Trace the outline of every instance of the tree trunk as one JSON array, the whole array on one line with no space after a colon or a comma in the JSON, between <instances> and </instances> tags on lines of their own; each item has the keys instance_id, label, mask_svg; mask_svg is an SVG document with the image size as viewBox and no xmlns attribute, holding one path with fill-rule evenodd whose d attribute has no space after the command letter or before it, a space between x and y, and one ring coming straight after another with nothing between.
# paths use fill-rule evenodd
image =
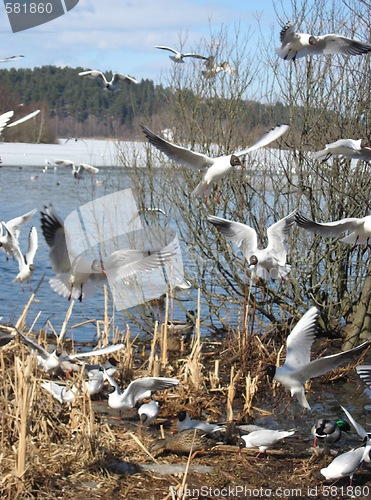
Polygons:
<instances>
[{"instance_id":1,"label":"tree trunk","mask_svg":"<svg viewBox=\"0 0 371 500\"><path fill-rule=\"evenodd\" d=\"M343 346L343 351L352 348L360 343L359 341L362 334L367 334L371 338L371 262L370 262L362 290L359 302L355 308L352 323L346 326L346 339ZM364 341L365 337L360 340Z\"/></svg>"}]
</instances>

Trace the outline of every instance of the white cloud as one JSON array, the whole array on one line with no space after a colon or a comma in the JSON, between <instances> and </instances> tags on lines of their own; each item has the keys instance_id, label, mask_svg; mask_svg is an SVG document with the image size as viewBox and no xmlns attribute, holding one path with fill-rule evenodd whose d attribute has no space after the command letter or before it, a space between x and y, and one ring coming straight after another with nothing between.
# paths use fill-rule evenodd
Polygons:
<instances>
[{"instance_id":1,"label":"white cloud","mask_svg":"<svg viewBox=\"0 0 371 500\"><path fill-rule=\"evenodd\" d=\"M223 25L242 23L248 28L254 21L251 11L238 0L229 1L187 0L138 0L134 1L116 0L80 0L79 4L67 14L51 22L23 32L12 34L4 11L0 18L0 31L3 35L1 56L24 54L24 59L14 63L14 67L31 67L49 64L90 67L105 71L111 69L132 74L136 68L141 74L133 75L139 78L156 78L154 60L165 69L170 63L166 54L153 48L157 44L178 47L183 40L185 50L191 50L198 45L200 39L209 36L210 30L217 30Z\"/></svg>"}]
</instances>

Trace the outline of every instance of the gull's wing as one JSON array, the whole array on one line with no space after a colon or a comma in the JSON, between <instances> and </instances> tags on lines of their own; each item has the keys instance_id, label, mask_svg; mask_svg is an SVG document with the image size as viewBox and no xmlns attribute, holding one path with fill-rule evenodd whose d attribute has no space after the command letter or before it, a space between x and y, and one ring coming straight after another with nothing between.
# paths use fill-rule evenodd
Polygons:
<instances>
[{"instance_id":1,"label":"gull's wing","mask_svg":"<svg viewBox=\"0 0 371 500\"><path fill-rule=\"evenodd\" d=\"M6 228L11 232L14 237L18 240L20 230L20 226L27 222L34 216L38 209L34 209L29 212L21 216L14 218L10 220L6 223Z\"/></svg>"},{"instance_id":2,"label":"gull's wing","mask_svg":"<svg viewBox=\"0 0 371 500\"><path fill-rule=\"evenodd\" d=\"M212 223L225 237L237 245L241 250L245 258L249 259L250 256L254 254L257 248L257 235L255 230L249 226L241 223L232 221L214 216L210 215L207 218L208 222Z\"/></svg>"},{"instance_id":3,"label":"gull's wing","mask_svg":"<svg viewBox=\"0 0 371 500\"><path fill-rule=\"evenodd\" d=\"M33 263L34 259L38 246L38 236L37 232L36 227L32 226L30 230L29 237L29 241L28 250L25 256L25 260L28 265Z\"/></svg>"},{"instance_id":4,"label":"gull's wing","mask_svg":"<svg viewBox=\"0 0 371 500\"><path fill-rule=\"evenodd\" d=\"M335 34L329 34L318 37L318 48L325 54L331 54L340 53L348 55L358 55L370 52L371 50L371 45L357 40L345 37Z\"/></svg>"},{"instance_id":5,"label":"gull's wing","mask_svg":"<svg viewBox=\"0 0 371 500\"><path fill-rule=\"evenodd\" d=\"M371 389L371 365L360 365L356 367L356 369L357 373L362 380L366 385L368 389Z\"/></svg>"},{"instance_id":6,"label":"gull's wing","mask_svg":"<svg viewBox=\"0 0 371 500\"><path fill-rule=\"evenodd\" d=\"M67 390L65 385L61 385L51 381L46 382L41 382L40 385L56 399L61 403L69 403L75 399L75 395L72 389Z\"/></svg>"},{"instance_id":7,"label":"gull's wing","mask_svg":"<svg viewBox=\"0 0 371 500\"><path fill-rule=\"evenodd\" d=\"M286 263L287 245L287 238L289 231L291 227L295 222L295 215L296 211L294 211L288 215L272 225L267 229L268 243L267 250L274 255L277 260L283 265Z\"/></svg>"},{"instance_id":8,"label":"gull's wing","mask_svg":"<svg viewBox=\"0 0 371 500\"><path fill-rule=\"evenodd\" d=\"M286 358L284 366L292 370L300 369L302 367L310 363L311 346L315 338L317 327L318 310L314 307L311 307L301 318L287 338Z\"/></svg>"},{"instance_id":9,"label":"gull's wing","mask_svg":"<svg viewBox=\"0 0 371 500\"><path fill-rule=\"evenodd\" d=\"M54 163L60 166L69 167L74 167L74 162L70 160L64 159L56 159L55 158Z\"/></svg>"},{"instance_id":10,"label":"gull's wing","mask_svg":"<svg viewBox=\"0 0 371 500\"><path fill-rule=\"evenodd\" d=\"M314 221L307 218L299 213L297 213L295 217L296 223L301 227L307 230L323 236L338 236L344 232L350 230L354 230L365 222L362 218L345 218L341 220L327 223L318 223Z\"/></svg>"},{"instance_id":11,"label":"gull's wing","mask_svg":"<svg viewBox=\"0 0 371 500\"><path fill-rule=\"evenodd\" d=\"M84 76L90 79L101 79L106 85L107 81L105 76L101 71L95 70L89 70L87 71L79 72L79 76Z\"/></svg>"},{"instance_id":12,"label":"gull's wing","mask_svg":"<svg viewBox=\"0 0 371 500\"><path fill-rule=\"evenodd\" d=\"M110 376L106 369L104 368L103 367L103 371L104 379L113 387L114 387L117 392L117 394L121 395L122 394L122 390L121 389L114 378Z\"/></svg>"},{"instance_id":13,"label":"gull's wing","mask_svg":"<svg viewBox=\"0 0 371 500\"><path fill-rule=\"evenodd\" d=\"M157 268L170 261L172 257L174 257L179 249L177 242L172 241L169 245L158 251L154 252L149 255L146 252L133 250L120 250L113 253L107 260L103 260L104 269L117 269L117 274L122 278L128 277L140 271L149 271Z\"/></svg>"},{"instance_id":14,"label":"gull's wing","mask_svg":"<svg viewBox=\"0 0 371 500\"><path fill-rule=\"evenodd\" d=\"M256 150L265 146L271 143L280 137L289 129L289 125L281 125L275 127L270 130L264 135L253 145L243 150L233 153L237 156L241 156L249 152Z\"/></svg>"},{"instance_id":15,"label":"gull's wing","mask_svg":"<svg viewBox=\"0 0 371 500\"><path fill-rule=\"evenodd\" d=\"M8 240L8 244L9 244L12 251L13 255L16 259L18 263L20 273L23 269L25 265L25 258L21 250L18 242L13 235L9 232L8 227L4 226L7 233Z\"/></svg>"},{"instance_id":16,"label":"gull's wing","mask_svg":"<svg viewBox=\"0 0 371 500\"><path fill-rule=\"evenodd\" d=\"M11 56L1 59L0 58L0 62L7 62L11 61L21 58L25 57L22 55L14 55L16 56Z\"/></svg>"},{"instance_id":17,"label":"gull's wing","mask_svg":"<svg viewBox=\"0 0 371 500\"><path fill-rule=\"evenodd\" d=\"M18 334L22 340L29 348L35 351L44 359L45 359L49 358L50 354L40 345L36 342L29 338L25 335L22 333L16 328L16 330Z\"/></svg>"},{"instance_id":18,"label":"gull's wing","mask_svg":"<svg viewBox=\"0 0 371 500\"><path fill-rule=\"evenodd\" d=\"M6 127L8 122L13 115L14 115L14 111L9 111L0 115L0 135L2 131L2 130Z\"/></svg>"},{"instance_id":19,"label":"gull's wing","mask_svg":"<svg viewBox=\"0 0 371 500\"><path fill-rule=\"evenodd\" d=\"M85 163L80 163L80 167L84 168L82 169L90 173L95 174L99 173L99 168L97 168Z\"/></svg>"},{"instance_id":20,"label":"gull's wing","mask_svg":"<svg viewBox=\"0 0 371 500\"><path fill-rule=\"evenodd\" d=\"M186 54L182 54L183 59L185 57L190 57L203 60L208 60L208 58L204 56L198 54L192 53L184 53Z\"/></svg>"},{"instance_id":21,"label":"gull's wing","mask_svg":"<svg viewBox=\"0 0 371 500\"><path fill-rule=\"evenodd\" d=\"M155 46L155 48L156 48L169 51L175 54L177 54L181 55L182 54L178 51L170 47L166 46Z\"/></svg>"},{"instance_id":22,"label":"gull's wing","mask_svg":"<svg viewBox=\"0 0 371 500\"><path fill-rule=\"evenodd\" d=\"M283 46L290 42L293 38L295 35L295 29L293 23L290 22L283 26L280 32L280 42L281 42Z\"/></svg>"},{"instance_id":23,"label":"gull's wing","mask_svg":"<svg viewBox=\"0 0 371 500\"><path fill-rule=\"evenodd\" d=\"M342 409L345 413L350 422L353 426L357 433L362 439L367 438L368 438L368 435L365 429L360 424L356 422L350 413L342 405L341 407Z\"/></svg>"},{"instance_id":24,"label":"gull's wing","mask_svg":"<svg viewBox=\"0 0 371 500\"><path fill-rule=\"evenodd\" d=\"M361 148L361 144L362 140L344 139L340 139L334 142L326 144L326 147L322 150L312 153L312 156L316 159L321 159L328 156L333 155L343 155L347 156L352 154L356 155L360 154Z\"/></svg>"},{"instance_id":25,"label":"gull's wing","mask_svg":"<svg viewBox=\"0 0 371 500\"><path fill-rule=\"evenodd\" d=\"M46 207L44 212L41 212L41 226L44 237L50 249L49 255L54 271L58 274L62 274L70 271L71 267L66 241L63 222L51 207Z\"/></svg>"},{"instance_id":26,"label":"gull's wing","mask_svg":"<svg viewBox=\"0 0 371 500\"><path fill-rule=\"evenodd\" d=\"M150 396L151 393L155 391L167 389L178 385L179 381L173 378L159 377L145 377L133 380L125 390L122 397L131 402L134 407L136 402L140 400Z\"/></svg>"},{"instance_id":27,"label":"gull's wing","mask_svg":"<svg viewBox=\"0 0 371 500\"><path fill-rule=\"evenodd\" d=\"M113 344L115 345L110 345L103 348L97 349L92 351L73 354L68 355L67 357L69 360L79 358L85 357L98 356L108 354L122 349L126 346L123 344ZM65 357L63 357L64 361Z\"/></svg>"},{"instance_id":28,"label":"gull's wing","mask_svg":"<svg viewBox=\"0 0 371 500\"><path fill-rule=\"evenodd\" d=\"M1 248L7 253L14 256L21 252L19 246L18 241L15 237L9 230L5 222L1 221L0 224L1 228L0 243Z\"/></svg>"},{"instance_id":29,"label":"gull's wing","mask_svg":"<svg viewBox=\"0 0 371 500\"><path fill-rule=\"evenodd\" d=\"M176 145L169 142L155 134L145 126L141 125L142 131L152 145L165 154L172 160L183 165L196 169L203 170L208 168L214 163L213 159L203 154L198 153Z\"/></svg>"},{"instance_id":30,"label":"gull's wing","mask_svg":"<svg viewBox=\"0 0 371 500\"><path fill-rule=\"evenodd\" d=\"M40 110L37 110L7 125L7 128L10 128L18 125L34 117L40 113Z\"/></svg>"},{"instance_id":31,"label":"gull's wing","mask_svg":"<svg viewBox=\"0 0 371 500\"><path fill-rule=\"evenodd\" d=\"M114 84L118 83L119 80L124 81L129 84L134 83L134 84L138 84L139 82L134 78L128 75L127 75L120 73L116 73L113 75L112 82Z\"/></svg>"},{"instance_id":32,"label":"gull's wing","mask_svg":"<svg viewBox=\"0 0 371 500\"><path fill-rule=\"evenodd\" d=\"M311 378L317 377L326 373L338 367L342 364L350 362L357 354L359 355L366 349L370 346L370 342L367 341L362 344L352 349L332 355L321 358L313 361L308 364L301 369L299 368L296 373L298 373L302 380L307 380Z\"/></svg>"}]
</instances>

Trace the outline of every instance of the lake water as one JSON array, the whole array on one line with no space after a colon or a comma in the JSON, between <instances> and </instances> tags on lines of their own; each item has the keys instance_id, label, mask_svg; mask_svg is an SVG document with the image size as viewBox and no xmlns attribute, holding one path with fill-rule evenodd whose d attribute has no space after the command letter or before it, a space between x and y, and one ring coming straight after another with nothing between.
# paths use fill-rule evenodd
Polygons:
<instances>
[{"instance_id":1,"label":"lake water","mask_svg":"<svg viewBox=\"0 0 371 500\"><path fill-rule=\"evenodd\" d=\"M127 170L118 166L103 166L99 162L99 158L103 159L102 152L113 145L104 145L102 141L90 141L88 145L69 141L74 151L58 150L58 146L46 145L22 145L0 144L0 153L3 163L0 169L0 189L1 199L0 220L6 221L36 208L39 212L21 229L20 244L21 248L25 253L28 243L28 235L31 224L37 227L39 238L39 246L35 260L36 268L29 283L34 290L45 272L45 277L37 293L37 301L33 303L27 317L27 326L31 325L36 317L41 312L34 328L38 329L45 326L48 319L58 334L70 304L68 300L52 291L49 284L49 279L55 276L49 258L49 249L42 234L40 223L40 211L47 205L52 204L55 210L63 219L81 205L99 197L131 187ZM17 261L11 259L7 261L4 253L0 252L1 291L0 298L0 315L3 323L15 324L33 292L26 283L22 289L22 285L13 281L19 271ZM103 320L104 300L103 289L99 289L93 296L85 297L81 303L76 300L68 326L72 326L90 319ZM100 166L100 172L96 176L86 175L80 180L76 180L71 174L71 169L60 167L55 169L50 165L44 173L44 160L48 158L51 163L56 158L78 158L75 162L85 162ZM181 309L174 303L173 315L178 319L184 319L184 309L194 309L196 305L195 291L179 293L182 304ZM96 325L91 323L72 330L74 338L79 341L92 341L96 334ZM134 333L140 334L141 330L130 321L128 314L124 311L116 314L116 323L120 330L125 330L128 323ZM111 149L102 163L110 161L117 162ZM116 309L110 299L110 314Z\"/></svg>"}]
</instances>

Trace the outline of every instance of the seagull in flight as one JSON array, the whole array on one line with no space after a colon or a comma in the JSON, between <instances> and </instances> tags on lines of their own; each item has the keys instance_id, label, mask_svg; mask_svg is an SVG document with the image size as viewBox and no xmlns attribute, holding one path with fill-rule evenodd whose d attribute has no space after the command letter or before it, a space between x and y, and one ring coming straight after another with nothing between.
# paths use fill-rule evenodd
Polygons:
<instances>
[{"instance_id":1,"label":"seagull in flight","mask_svg":"<svg viewBox=\"0 0 371 500\"><path fill-rule=\"evenodd\" d=\"M13 55L15 56L11 56L1 59L0 58L0 63L6 62L10 62L24 57L23 55Z\"/></svg>"},{"instance_id":2,"label":"seagull in flight","mask_svg":"<svg viewBox=\"0 0 371 500\"><path fill-rule=\"evenodd\" d=\"M192 195L201 195L205 192L207 201L209 191L214 183L216 184L236 167L240 167L245 168L240 159L241 156L265 146L276 140L284 134L290 128L286 125L281 125L273 128L260 138L256 143L249 147L229 155L213 158L201 153L198 153L183 147L174 144L160 137L143 125L141 126L143 133L151 144L175 162L194 169L205 171L203 179L193 191Z\"/></svg>"},{"instance_id":3,"label":"seagull in flight","mask_svg":"<svg viewBox=\"0 0 371 500\"><path fill-rule=\"evenodd\" d=\"M39 111L41 110L36 110L13 122L9 123L10 119L13 117L14 113L15 112L11 110L0 115L0 135L5 128L10 128L18 125L34 117L41 112Z\"/></svg>"},{"instance_id":4,"label":"seagull in flight","mask_svg":"<svg viewBox=\"0 0 371 500\"><path fill-rule=\"evenodd\" d=\"M298 213L297 212L295 219L297 224L306 230L325 237L337 237L347 231L349 234L340 239L341 242L354 245L358 244L363 245L371 245L371 215L360 218L346 218L336 221L325 223L318 223Z\"/></svg>"},{"instance_id":5,"label":"seagull in flight","mask_svg":"<svg viewBox=\"0 0 371 500\"><path fill-rule=\"evenodd\" d=\"M38 246L38 236L37 232L36 227L32 226L29 233L28 242L28 249L26 254L24 256L22 253L18 243L15 241L13 247L15 251L15 258L17 259L19 268L19 272L14 280L23 284L24 282L29 283L31 276L35 270L34 259ZM12 239L14 237L8 232L9 239Z\"/></svg>"},{"instance_id":6,"label":"seagull in flight","mask_svg":"<svg viewBox=\"0 0 371 500\"><path fill-rule=\"evenodd\" d=\"M91 294L94 292L94 285L98 285L106 281L106 278L102 272L94 272L90 264L89 269L85 269L86 266L82 266L82 259L75 259L72 265L67 247L65 231L63 222L52 207L46 207L41 214L41 226L44 237L50 249L49 254L53 269L57 276L49 280L52 290L61 295L69 300L72 298L77 299L81 302L84 295Z\"/></svg>"},{"instance_id":7,"label":"seagull in flight","mask_svg":"<svg viewBox=\"0 0 371 500\"><path fill-rule=\"evenodd\" d=\"M270 279L283 278L290 272L291 266L286 263L288 249L287 240L289 230L293 225L295 221L295 211L294 211L269 227L267 231L268 245L263 249L258 249L258 239L256 231L249 226L238 222L232 221L211 215L207 216L207 220L216 227L218 231L235 244L242 252L248 263L248 267L259 277L265 280Z\"/></svg>"},{"instance_id":8,"label":"seagull in flight","mask_svg":"<svg viewBox=\"0 0 371 500\"><path fill-rule=\"evenodd\" d=\"M104 370L105 378L111 386L113 390L108 397L108 404L112 409L127 410L135 407L136 403L151 396L152 392L160 390L164 390L178 385L179 380L173 378L159 377L143 377L132 381L125 390L122 390L114 379Z\"/></svg>"},{"instance_id":9,"label":"seagull in flight","mask_svg":"<svg viewBox=\"0 0 371 500\"><path fill-rule=\"evenodd\" d=\"M80 163L78 167L75 164L72 160L62 159L55 159L54 162L56 165L65 167L72 168L72 174L75 178L80 179L81 179L81 175L85 172L87 172L94 175L98 173L99 173L99 168L93 166L85 163Z\"/></svg>"},{"instance_id":10,"label":"seagull in flight","mask_svg":"<svg viewBox=\"0 0 371 500\"><path fill-rule=\"evenodd\" d=\"M23 342L25 344L30 348L32 353L36 353L37 355L38 366L43 369L47 373L54 373L62 364L64 362L75 360L79 360L82 358L105 355L125 348L124 344L117 344L109 345L103 348L90 351L73 354L63 354L60 349L56 349L51 353L50 353L38 343L25 335L16 328L18 334Z\"/></svg>"},{"instance_id":11,"label":"seagull in flight","mask_svg":"<svg viewBox=\"0 0 371 500\"><path fill-rule=\"evenodd\" d=\"M211 79L215 77L218 73L223 72L229 74L236 74L236 69L232 68L228 61L224 61L220 63L216 63L214 56L209 56L205 62L206 69L200 73L207 79Z\"/></svg>"},{"instance_id":12,"label":"seagull in flight","mask_svg":"<svg viewBox=\"0 0 371 500\"><path fill-rule=\"evenodd\" d=\"M340 139L332 143L326 144L326 148L317 152L313 153L313 157L316 159L322 160L322 163L328 160L332 156L341 156L346 158L367 161L371 161L371 147L369 146L362 147L361 144L362 140L344 139Z\"/></svg>"},{"instance_id":13,"label":"seagull in flight","mask_svg":"<svg viewBox=\"0 0 371 500\"><path fill-rule=\"evenodd\" d=\"M281 30L280 35L281 47L276 49L276 54L280 57L286 60L294 60L309 55L332 54L359 55L367 53L371 51L371 44L366 43L336 34L329 34L318 36L305 33L296 33L293 23L289 22Z\"/></svg>"},{"instance_id":14,"label":"seagull in flight","mask_svg":"<svg viewBox=\"0 0 371 500\"><path fill-rule=\"evenodd\" d=\"M117 92L121 90L118 86L118 82L122 81L128 84L138 84L139 82L134 78L130 76L120 73L114 73L111 80L107 80L106 76L100 71L96 70L91 70L87 71L79 72L79 76L85 77L90 79L97 80L103 85L104 90L111 92Z\"/></svg>"},{"instance_id":15,"label":"seagull in flight","mask_svg":"<svg viewBox=\"0 0 371 500\"><path fill-rule=\"evenodd\" d=\"M193 53L183 53L177 50L167 46L155 46L155 48L168 51L174 54L169 56L172 61L176 63L185 63L184 58L185 58L189 57L199 59L206 60L209 58Z\"/></svg>"},{"instance_id":16,"label":"seagull in flight","mask_svg":"<svg viewBox=\"0 0 371 500\"><path fill-rule=\"evenodd\" d=\"M271 365L267 367L266 372L269 377L278 382L291 392L291 397L295 396L302 407L311 409L305 395L305 385L308 380L324 374L338 367L342 364L348 363L357 355L359 356L362 352L370 346L370 342L367 341L352 349L324 357L311 361L311 347L314 341L317 330L317 321L319 312L315 307L311 307L301 318L287 338L286 345L286 359L284 363L281 367Z\"/></svg>"},{"instance_id":17,"label":"seagull in flight","mask_svg":"<svg viewBox=\"0 0 371 500\"><path fill-rule=\"evenodd\" d=\"M18 217L12 219L7 222L2 221L0 225L2 230L0 237L0 246L5 252L7 256L15 257L18 252L18 245L20 230L21 226L28 222L35 214L37 212L37 208L32 210Z\"/></svg>"},{"instance_id":18,"label":"seagull in flight","mask_svg":"<svg viewBox=\"0 0 371 500\"><path fill-rule=\"evenodd\" d=\"M94 259L91 265L91 269L96 273L104 273L109 272L116 279L118 278L127 279L140 272L156 269L168 262L176 255L179 248L177 241L173 241L160 250L151 252L133 249L123 249L115 251L106 257L100 259Z\"/></svg>"}]
</instances>

